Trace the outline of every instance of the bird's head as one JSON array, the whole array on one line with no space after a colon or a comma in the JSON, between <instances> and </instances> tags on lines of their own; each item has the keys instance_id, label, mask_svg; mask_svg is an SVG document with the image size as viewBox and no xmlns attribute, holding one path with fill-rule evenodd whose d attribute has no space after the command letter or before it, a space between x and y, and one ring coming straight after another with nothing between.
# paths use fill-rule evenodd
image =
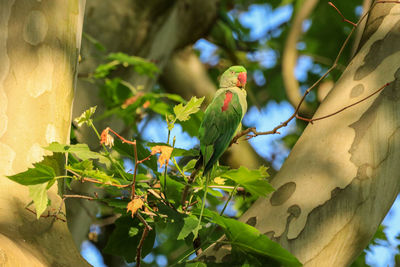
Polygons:
<instances>
[{"instance_id":1,"label":"bird's head","mask_svg":"<svg viewBox=\"0 0 400 267\"><path fill-rule=\"evenodd\" d=\"M247 78L247 73L246 69L242 66L232 66L226 70L222 75L220 81L220 87L222 88L235 87L235 86L241 88L241 89L245 89L246 82Z\"/></svg>"}]
</instances>

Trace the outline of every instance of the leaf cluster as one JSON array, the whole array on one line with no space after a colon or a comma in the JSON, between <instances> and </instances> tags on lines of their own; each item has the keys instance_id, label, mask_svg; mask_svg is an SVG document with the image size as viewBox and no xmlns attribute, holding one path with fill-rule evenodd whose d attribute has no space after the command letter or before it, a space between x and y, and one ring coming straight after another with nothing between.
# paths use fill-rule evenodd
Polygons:
<instances>
[{"instance_id":1,"label":"leaf cluster","mask_svg":"<svg viewBox=\"0 0 400 267\"><path fill-rule=\"evenodd\" d=\"M254 227L224 216L222 212L218 213L218 203L226 201L225 206L229 204L230 199L235 197L239 187L248 194L256 197L265 196L274 190L266 179L268 175L266 167L261 167L255 171L242 167L234 170L224 166L217 166L213 169L207 193L207 201L211 203L204 208L202 196L205 189L205 178L200 174L194 183L190 185L191 189L187 202L182 202L182 194L187 182L188 176L194 166L194 161L177 161L178 157L193 157L198 155L198 151L176 148L168 143L142 143L127 140L115 133L116 139L114 143L113 153L103 143L103 138L115 132L107 127L100 136L91 119L96 109L92 107L75 120L81 126L86 125L92 128L99 136L103 149L98 152L93 151L85 144L62 144L55 142L43 148L54 153L68 154L68 162L65 166L66 175L57 175L55 169L44 161L34 164L33 168L7 178L29 187L30 195L35 205L37 218L40 219L48 206L47 190L58 180L81 182L90 182L109 193L106 197L73 195L73 197L93 200L112 209L119 217L115 222L115 229L109 238L103 252L121 256L128 262L137 261L137 250L143 257L154 250L156 237L167 234L169 239L174 240L183 249L189 250L194 241L203 240L199 246L204 248L225 234L226 240L235 250L252 255L247 261L258 262L263 259L286 266L300 266L299 261L279 245L258 232ZM187 121L198 112L203 99L192 98L187 104L178 104L173 109L174 113L168 122L168 128L177 121ZM129 160L136 165L132 174L125 171L124 160ZM175 256L174 262L184 263L187 259L186 254ZM159 158L160 166L157 165L156 154L160 154ZM205 213L202 218L199 213Z\"/></svg>"}]
</instances>

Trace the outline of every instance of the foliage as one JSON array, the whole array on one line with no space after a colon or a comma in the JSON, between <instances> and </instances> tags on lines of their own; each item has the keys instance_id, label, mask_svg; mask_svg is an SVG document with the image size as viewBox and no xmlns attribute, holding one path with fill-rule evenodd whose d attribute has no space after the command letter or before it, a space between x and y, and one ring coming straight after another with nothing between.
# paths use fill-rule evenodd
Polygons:
<instances>
[{"instance_id":1,"label":"foliage","mask_svg":"<svg viewBox=\"0 0 400 267\"><path fill-rule=\"evenodd\" d=\"M187 199L182 199L182 193L187 183L187 175L181 170L188 170L188 164L177 162L176 157L198 155L194 151L176 148L168 143L147 143L151 151L136 141L127 140L108 127L99 134L93 123L94 109L92 107L75 120L77 124L90 126L97 135L103 150L97 152L93 151L85 144L76 144L70 145L54 142L44 148L54 153L69 153L69 161L65 167L68 175L58 176L51 165L46 165L46 161L39 162L26 171L9 177L13 181L29 186L30 195L35 205L37 218L41 219L48 205L47 191L57 179L68 179L80 182L90 182L102 188L111 189L113 193L105 198L81 195L64 195L65 199L69 197L96 200L114 210L120 216L115 222L115 228L108 240L103 252L120 256L128 262L138 261L152 251L157 235L163 234L166 227L174 228L169 231L170 238L189 244L206 235L207 242L215 242L223 233L215 230L216 225L221 227L235 249L248 252L256 258L265 258L271 261L278 262L284 266L300 266L298 260L279 245L258 232L254 227L223 216L223 210L219 215L215 206L210 205L206 208L201 203L205 188L205 178L200 175L192 185L193 189ZM242 186L247 193L257 197L264 196L273 191L266 179L268 175L264 166L256 170L250 170L244 167L235 170L222 166L217 166L212 174L208 197L211 202L223 203L224 196L228 196L225 206L235 197L238 186ZM192 98L186 105L179 104L173 108L175 117L171 117L170 123L187 120L198 111L203 99ZM130 158L135 166L132 174L126 173L122 162L123 158ZM59 211L50 215L56 218L63 216ZM186 261L186 255L175 258L182 262ZM159 154L159 168L153 160ZM111 151L114 143L112 134L116 137L115 150ZM207 245L202 243L196 250ZM129 197L125 194L129 191ZM158 171L164 169L163 173ZM173 165L168 164L172 161Z\"/></svg>"}]
</instances>

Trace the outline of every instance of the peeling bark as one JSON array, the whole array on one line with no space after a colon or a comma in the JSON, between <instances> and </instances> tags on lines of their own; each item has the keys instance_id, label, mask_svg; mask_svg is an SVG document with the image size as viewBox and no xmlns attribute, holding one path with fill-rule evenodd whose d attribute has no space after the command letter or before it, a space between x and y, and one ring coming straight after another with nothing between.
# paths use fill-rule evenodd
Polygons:
<instances>
[{"instance_id":1,"label":"peeling bark","mask_svg":"<svg viewBox=\"0 0 400 267\"><path fill-rule=\"evenodd\" d=\"M52 218L41 218L37 220L35 215L24 209L31 200L28 194L28 188L9 180L5 176L24 171L34 163L41 160L48 152L41 148L54 141L68 143L71 117L71 110L76 76L85 1L60 0L56 1L38 1L11 0L0 2L0 137L0 250L0 266L89 266L83 259L74 245L66 223ZM57 210L61 204L61 200L57 193L57 187L55 184L48 192L51 203L50 209ZM65 159L59 158L57 164L63 168Z\"/></svg>"},{"instance_id":2,"label":"peeling bark","mask_svg":"<svg viewBox=\"0 0 400 267\"><path fill-rule=\"evenodd\" d=\"M363 45L317 111L315 117L323 116L365 97L387 83L392 83L379 94L333 117L320 121L308 126L300 138L280 171L271 183L278 190L267 198L261 198L242 216L241 221L252 221L259 230L278 242L292 253L306 266L348 266L362 251L373 236L377 228L390 208L400 190L400 166L398 162L400 155L400 19L400 5L392 4L378 4L371 15L362 41ZM230 247L224 246L216 250L208 249L205 255L213 255L218 262L230 254Z\"/></svg>"}]
</instances>

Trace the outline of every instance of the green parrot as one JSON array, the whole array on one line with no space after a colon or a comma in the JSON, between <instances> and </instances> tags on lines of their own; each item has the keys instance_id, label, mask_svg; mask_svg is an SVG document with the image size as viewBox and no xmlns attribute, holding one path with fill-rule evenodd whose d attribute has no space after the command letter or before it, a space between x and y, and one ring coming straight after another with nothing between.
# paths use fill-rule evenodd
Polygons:
<instances>
[{"instance_id":1,"label":"green parrot","mask_svg":"<svg viewBox=\"0 0 400 267\"><path fill-rule=\"evenodd\" d=\"M203 214L210 176L209 174L215 164L222 155L241 126L241 121L247 110L246 92L245 88L247 77L247 70L242 66L232 66L223 73L220 80L220 87L217 91L212 101L207 108L199 130L200 148L200 157L195 166L194 170L189 178L190 184L194 180L196 173L204 165L203 177L207 175L201 211L196 229L194 232L194 238L197 239ZM187 192L185 187L182 200L185 201Z\"/></svg>"},{"instance_id":2,"label":"green parrot","mask_svg":"<svg viewBox=\"0 0 400 267\"><path fill-rule=\"evenodd\" d=\"M207 174L222 155L241 126L242 119L247 110L246 92L245 88L247 76L247 70L242 66L232 66L223 73L220 80L220 87L217 91L212 101L207 108L199 130L200 150L200 158L197 165L204 166L203 176Z\"/></svg>"}]
</instances>

